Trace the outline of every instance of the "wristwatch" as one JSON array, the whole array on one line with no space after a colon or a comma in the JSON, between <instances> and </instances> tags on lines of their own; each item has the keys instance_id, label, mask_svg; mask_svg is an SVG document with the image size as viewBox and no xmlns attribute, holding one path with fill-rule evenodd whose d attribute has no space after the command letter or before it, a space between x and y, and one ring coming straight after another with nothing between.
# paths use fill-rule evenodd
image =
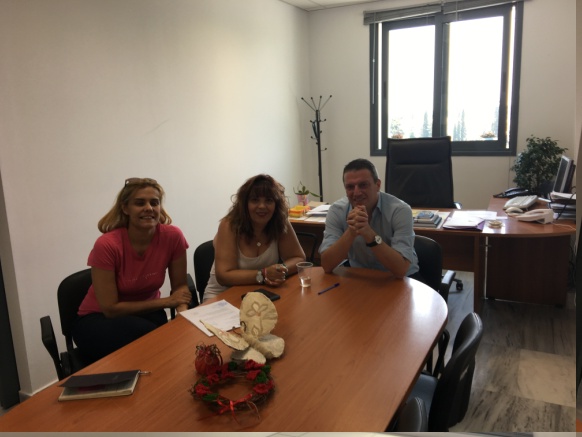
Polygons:
<instances>
[{"instance_id":1,"label":"wristwatch","mask_svg":"<svg viewBox=\"0 0 582 437\"><path fill-rule=\"evenodd\" d=\"M263 270L258 270L256 275L256 279L258 284L263 284L264 282L264 277L262 271Z\"/></svg>"},{"instance_id":2,"label":"wristwatch","mask_svg":"<svg viewBox=\"0 0 582 437\"><path fill-rule=\"evenodd\" d=\"M366 244L367 247L373 247L381 244L382 243L382 239L379 235L375 235L374 240L371 242Z\"/></svg>"}]
</instances>

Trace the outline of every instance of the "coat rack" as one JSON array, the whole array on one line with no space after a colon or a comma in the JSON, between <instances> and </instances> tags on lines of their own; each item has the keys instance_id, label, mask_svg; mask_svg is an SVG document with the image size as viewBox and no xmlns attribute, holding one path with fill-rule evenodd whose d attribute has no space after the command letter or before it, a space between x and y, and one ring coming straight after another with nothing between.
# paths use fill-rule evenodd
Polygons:
<instances>
[{"instance_id":1,"label":"coat rack","mask_svg":"<svg viewBox=\"0 0 582 437\"><path fill-rule=\"evenodd\" d=\"M321 111L326 104L331 99L332 95L331 94L323 104L321 104L322 96L320 96L317 105L312 97L310 98L312 103L307 102L303 97L301 98L315 113L315 119L309 121L311 122L314 135L311 138L316 140L318 163L319 190L320 200L323 201L322 171L321 152L327 150L327 148L322 150L321 145L321 135L320 124L327 119L321 120Z\"/></svg>"}]
</instances>

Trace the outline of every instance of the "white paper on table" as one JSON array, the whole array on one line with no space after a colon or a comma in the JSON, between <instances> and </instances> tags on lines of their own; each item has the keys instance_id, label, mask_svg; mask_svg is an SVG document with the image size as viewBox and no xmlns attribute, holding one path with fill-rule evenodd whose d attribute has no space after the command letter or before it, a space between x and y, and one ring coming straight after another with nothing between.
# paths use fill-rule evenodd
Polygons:
<instances>
[{"instance_id":1,"label":"white paper on table","mask_svg":"<svg viewBox=\"0 0 582 437\"><path fill-rule=\"evenodd\" d=\"M325 205L320 205L312 209L305 214L308 216L323 216L327 215L327 213L331 205L327 204L323 204Z\"/></svg>"},{"instance_id":2,"label":"white paper on table","mask_svg":"<svg viewBox=\"0 0 582 437\"><path fill-rule=\"evenodd\" d=\"M202 320L216 327L225 331L240 327L240 310L231 304L224 300L220 301L198 306L194 308L177 313L192 323L207 335L214 336L200 321Z\"/></svg>"},{"instance_id":3,"label":"white paper on table","mask_svg":"<svg viewBox=\"0 0 582 437\"><path fill-rule=\"evenodd\" d=\"M495 220L497 216L496 211L476 210L473 211L469 210L462 210L458 211L454 211L443 226L443 228L452 229L463 229L476 228L483 222L487 220Z\"/></svg>"}]
</instances>

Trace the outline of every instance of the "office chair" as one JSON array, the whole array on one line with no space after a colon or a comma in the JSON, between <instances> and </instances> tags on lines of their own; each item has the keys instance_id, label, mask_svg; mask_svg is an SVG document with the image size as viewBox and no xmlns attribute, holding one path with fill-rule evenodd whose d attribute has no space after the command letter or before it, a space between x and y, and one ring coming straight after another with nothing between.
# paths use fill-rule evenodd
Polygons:
<instances>
[{"instance_id":1,"label":"office chair","mask_svg":"<svg viewBox=\"0 0 582 437\"><path fill-rule=\"evenodd\" d=\"M452 355L446 365L442 374L439 378L422 373L413 388L409 400L418 397L424 401L428 414L429 432L446 432L452 426L461 421L464 417L468 408L475 365L475 356L483 334L483 327L480 317L475 313L469 313L462 322L456 335L453 345Z\"/></svg>"},{"instance_id":2,"label":"office chair","mask_svg":"<svg viewBox=\"0 0 582 437\"><path fill-rule=\"evenodd\" d=\"M312 262L313 264L314 260L315 252L317 244L317 237L314 233L300 232L295 232L301 245L304 249L309 247L309 250L305 250L306 257L306 261Z\"/></svg>"},{"instance_id":3,"label":"office chair","mask_svg":"<svg viewBox=\"0 0 582 437\"><path fill-rule=\"evenodd\" d=\"M438 292L443 298L447 302L450 287L455 277L455 271L449 271L442 277L442 251L440 245L435 241L425 236L415 235L414 248L418 258L420 280ZM444 356L449 342L450 336L449 332L445 329L438 343L438 358L433 370L432 366L433 352L430 353L427 359L427 370L436 377L440 374L444 361Z\"/></svg>"},{"instance_id":4,"label":"office chair","mask_svg":"<svg viewBox=\"0 0 582 437\"><path fill-rule=\"evenodd\" d=\"M52 323L50 316L45 316L40 319L42 340L54 363L59 380L65 378L86 366L90 364L90 360L83 356L82 354L74 345L72 337L72 326L77 316L77 312L82 301L87 293L89 288L92 283L91 273L91 269L85 269L69 276L62 281L58 287L57 296L62 335L65 335L66 351L59 353Z\"/></svg>"},{"instance_id":5,"label":"office chair","mask_svg":"<svg viewBox=\"0 0 582 437\"><path fill-rule=\"evenodd\" d=\"M412 398L408 399L399 415L393 428L386 431L388 432L428 432L428 414L423 400L417 396Z\"/></svg>"},{"instance_id":6,"label":"office chair","mask_svg":"<svg viewBox=\"0 0 582 437\"><path fill-rule=\"evenodd\" d=\"M212 266L214 262L215 253L212 239L199 245L195 250L193 259L194 263L194 267L196 284L198 290L200 303L203 301L203 295L209 279Z\"/></svg>"},{"instance_id":7,"label":"office chair","mask_svg":"<svg viewBox=\"0 0 582 437\"><path fill-rule=\"evenodd\" d=\"M430 208L453 208L460 209L461 205L454 201L454 191L451 152L451 140L449 136L433 138L388 139L385 178L385 191L404 201L413 207ZM462 280L454 279L458 291L463 289Z\"/></svg>"}]
</instances>

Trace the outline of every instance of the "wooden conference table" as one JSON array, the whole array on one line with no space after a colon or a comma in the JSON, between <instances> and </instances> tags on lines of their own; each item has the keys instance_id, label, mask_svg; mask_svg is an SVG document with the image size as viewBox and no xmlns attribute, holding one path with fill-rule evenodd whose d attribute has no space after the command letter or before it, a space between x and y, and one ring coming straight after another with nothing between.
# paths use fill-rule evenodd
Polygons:
<instances>
[{"instance_id":1,"label":"wooden conference table","mask_svg":"<svg viewBox=\"0 0 582 437\"><path fill-rule=\"evenodd\" d=\"M502 228L493 228L486 225L482 231L417 228L413 229L416 234L426 236L435 240L441 245L443 252L443 269L474 272L474 311L481 312L484 297L510 300L529 303L557 305L565 305L568 285L568 264L570 240L576 231L574 220L560 220L551 224L524 222L506 216L503 207L507 199L491 197L487 210L496 212L499 217L504 218ZM322 240L325 221L310 221L291 219L294 230L314 233L318 238L318 244ZM531 209L548 207L546 203L538 201ZM455 211L441 208L441 211Z\"/></svg>"},{"instance_id":2,"label":"wooden conference table","mask_svg":"<svg viewBox=\"0 0 582 437\"><path fill-rule=\"evenodd\" d=\"M341 268L334 274L324 274L322 268L316 266L313 270L311 288L301 289L297 275L290 277L282 287L273 290L282 296L275 304L280 319L272 332L286 341L283 357L271 361L275 392L266 404L259 406L261 420L250 414L237 414L238 424L230 414L214 415L200 401L194 400L188 391L198 378L194 368L195 346L201 342L218 345L225 360L230 358L230 350L216 339L208 337L181 315L160 328L79 372L83 374L138 369L151 371L151 375L141 376L132 396L63 402L56 401L62 389L55 384L36 394L0 418L0 431L271 431L384 431L407 397L425 361L447 321L447 307L441 297L426 285L411 279L398 280L389 278L387 273L365 269ZM225 292L220 296L239 308L242 293L255 290L258 286L237 286ZM320 295L319 291L337 282L340 286ZM250 388L242 386L241 398Z\"/></svg>"}]
</instances>

